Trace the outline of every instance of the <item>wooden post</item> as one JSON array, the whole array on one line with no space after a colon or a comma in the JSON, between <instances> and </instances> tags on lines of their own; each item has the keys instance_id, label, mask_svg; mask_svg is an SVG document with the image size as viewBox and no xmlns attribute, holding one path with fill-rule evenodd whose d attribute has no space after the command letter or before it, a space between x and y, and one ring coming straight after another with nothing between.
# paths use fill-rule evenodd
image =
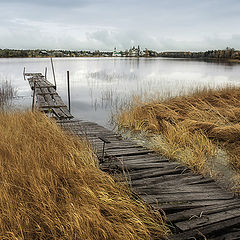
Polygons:
<instances>
[{"instance_id":1,"label":"wooden post","mask_svg":"<svg viewBox=\"0 0 240 240\"><path fill-rule=\"evenodd\" d=\"M97 137L102 141L103 141L102 157L102 158L100 162L101 163L105 162L104 161L105 151L105 144L107 143L111 143L109 140L102 136Z\"/></svg>"},{"instance_id":2,"label":"wooden post","mask_svg":"<svg viewBox=\"0 0 240 240\"><path fill-rule=\"evenodd\" d=\"M102 162L104 162L105 148L105 140L103 143L102 156Z\"/></svg>"},{"instance_id":3,"label":"wooden post","mask_svg":"<svg viewBox=\"0 0 240 240\"><path fill-rule=\"evenodd\" d=\"M32 108L32 113L34 111L35 105L35 99L36 85L36 80L34 80L34 86L33 91L33 95Z\"/></svg>"},{"instance_id":4,"label":"wooden post","mask_svg":"<svg viewBox=\"0 0 240 240\"><path fill-rule=\"evenodd\" d=\"M67 71L67 80L68 94L68 104L69 114L71 109L70 96L70 86L69 75L69 71Z\"/></svg>"},{"instance_id":5,"label":"wooden post","mask_svg":"<svg viewBox=\"0 0 240 240\"><path fill-rule=\"evenodd\" d=\"M25 75L26 68L24 67L23 73L24 79L25 80L26 80Z\"/></svg>"},{"instance_id":6,"label":"wooden post","mask_svg":"<svg viewBox=\"0 0 240 240\"><path fill-rule=\"evenodd\" d=\"M45 67L45 80L47 80L47 67Z\"/></svg>"},{"instance_id":7,"label":"wooden post","mask_svg":"<svg viewBox=\"0 0 240 240\"><path fill-rule=\"evenodd\" d=\"M49 59L51 59L51 63L53 75L55 87L55 91L56 89L56 81L54 67L52 57Z\"/></svg>"}]
</instances>

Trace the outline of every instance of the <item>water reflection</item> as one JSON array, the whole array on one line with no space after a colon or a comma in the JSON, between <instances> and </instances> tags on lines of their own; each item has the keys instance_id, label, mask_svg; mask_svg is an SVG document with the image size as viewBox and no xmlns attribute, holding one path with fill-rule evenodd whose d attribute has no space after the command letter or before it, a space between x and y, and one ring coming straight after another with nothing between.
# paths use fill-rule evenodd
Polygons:
<instances>
[{"instance_id":1,"label":"water reflection","mask_svg":"<svg viewBox=\"0 0 240 240\"><path fill-rule=\"evenodd\" d=\"M93 121L105 126L109 127L108 121L112 111L116 110L121 105L128 101L132 94L145 96L151 94L159 93L163 96L174 95L188 91L196 87L205 87L203 86L215 87L228 84L239 85L240 65L236 64L218 63L178 59L156 58L70 58L55 58L54 61L57 83L57 90L62 97L65 103L67 103L66 71L70 71L72 114L77 118ZM44 72L44 68L48 66L48 79L53 82L50 61L49 59L0 59L0 80L6 80L11 81L12 85L17 89L19 98L16 102L17 106L23 108L30 107L31 103L31 91L27 82L23 80L22 72L24 66L29 71Z\"/></svg>"}]
</instances>

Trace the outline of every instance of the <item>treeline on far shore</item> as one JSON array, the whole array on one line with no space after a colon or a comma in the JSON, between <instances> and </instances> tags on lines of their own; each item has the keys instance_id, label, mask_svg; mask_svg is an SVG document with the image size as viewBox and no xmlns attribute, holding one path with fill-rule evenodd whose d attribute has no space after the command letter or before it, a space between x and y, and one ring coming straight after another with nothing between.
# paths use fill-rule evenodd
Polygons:
<instances>
[{"instance_id":1,"label":"treeline on far shore","mask_svg":"<svg viewBox=\"0 0 240 240\"><path fill-rule=\"evenodd\" d=\"M5 49L0 49L0 58L11 58L44 57L110 57L114 56L113 52L109 51L101 51L97 50L93 51L77 50L74 51L70 50L43 50L39 49L33 50L27 50ZM221 50L210 50L203 52L178 51L157 52L152 50L145 49L142 55L138 55L137 57L158 57L181 58L193 58L206 59L233 60L240 61L240 51L233 48L226 47L228 48ZM131 55L123 55L129 57Z\"/></svg>"},{"instance_id":2,"label":"treeline on far shore","mask_svg":"<svg viewBox=\"0 0 240 240\"><path fill-rule=\"evenodd\" d=\"M240 51L233 48L231 48L227 47L226 49L222 50L210 50L203 52L163 52L159 53L159 57L182 58L192 58L211 59L231 59L240 60Z\"/></svg>"}]
</instances>

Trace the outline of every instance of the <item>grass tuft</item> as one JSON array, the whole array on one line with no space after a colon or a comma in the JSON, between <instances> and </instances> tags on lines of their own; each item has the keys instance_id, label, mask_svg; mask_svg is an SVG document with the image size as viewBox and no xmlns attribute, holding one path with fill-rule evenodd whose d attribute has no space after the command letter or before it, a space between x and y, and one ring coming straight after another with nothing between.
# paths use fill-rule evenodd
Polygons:
<instances>
[{"instance_id":1,"label":"grass tuft","mask_svg":"<svg viewBox=\"0 0 240 240\"><path fill-rule=\"evenodd\" d=\"M240 93L240 87L227 86L227 87L216 89L198 89L190 94L182 96L172 97L165 99L158 99L145 102L133 102L119 113L116 117L116 121L119 127L129 130L133 132L140 131L145 132L153 143L153 147L160 152L171 159L179 160L184 163L195 171L205 174L212 174L211 169L211 161L217 156L219 151L223 151L227 153L229 162L240 175Z\"/></svg>"}]
</instances>

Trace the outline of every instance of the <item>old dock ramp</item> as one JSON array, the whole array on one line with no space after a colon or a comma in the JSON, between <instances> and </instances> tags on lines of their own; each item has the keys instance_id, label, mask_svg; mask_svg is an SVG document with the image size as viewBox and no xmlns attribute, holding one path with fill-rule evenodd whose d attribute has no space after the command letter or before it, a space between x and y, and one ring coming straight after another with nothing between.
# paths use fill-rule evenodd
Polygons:
<instances>
[{"instance_id":1,"label":"old dock ramp","mask_svg":"<svg viewBox=\"0 0 240 240\"><path fill-rule=\"evenodd\" d=\"M217 185L213 180L194 173L190 170L176 162L169 161L164 157L136 144L130 140L124 139L120 136L105 128L94 123L75 120L76 121L60 121L59 124L66 130L77 136L87 136L101 159L102 157L103 143L102 139L107 139L105 146L104 162L101 165L102 170L106 171L112 174L115 172L123 172L132 188L139 196L156 209L161 209L165 211L168 223L173 233L169 238L172 240L192 240L196 239L203 240L207 239L212 240L229 240L240 239L240 199L234 196L232 192L226 190Z\"/></svg>"},{"instance_id":2,"label":"old dock ramp","mask_svg":"<svg viewBox=\"0 0 240 240\"><path fill-rule=\"evenodd\" d=\"M41 74L43 73L24 73L24 78L28 81L33 92L36 97L36 105L39 110L44 112L46 113L50 113L57 119L70 119L74 117L70 114L70 113L67 107L64 103L61 98L56 91L56 87L46 79L47 78Z\"/></svg>"}]
</instances>

